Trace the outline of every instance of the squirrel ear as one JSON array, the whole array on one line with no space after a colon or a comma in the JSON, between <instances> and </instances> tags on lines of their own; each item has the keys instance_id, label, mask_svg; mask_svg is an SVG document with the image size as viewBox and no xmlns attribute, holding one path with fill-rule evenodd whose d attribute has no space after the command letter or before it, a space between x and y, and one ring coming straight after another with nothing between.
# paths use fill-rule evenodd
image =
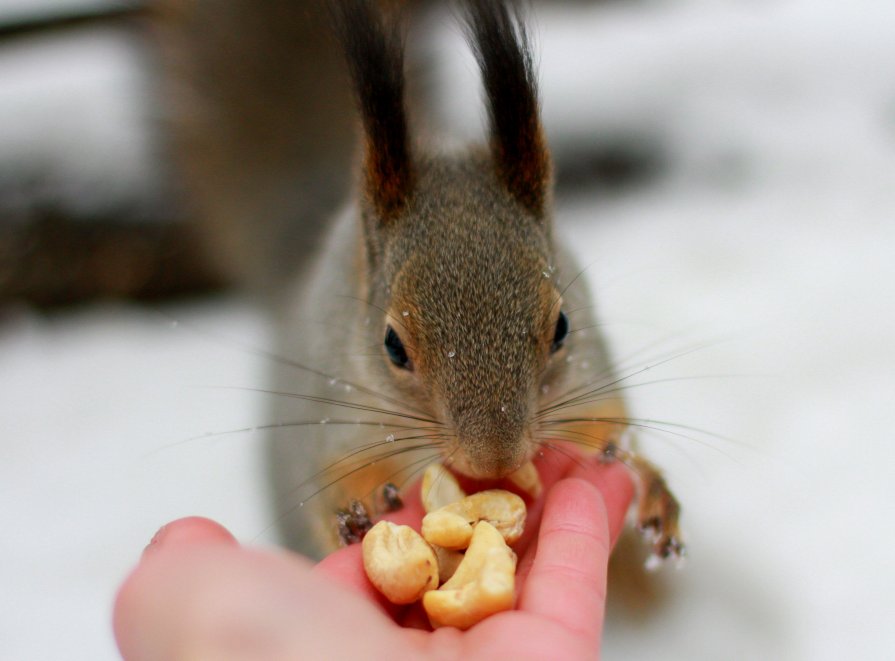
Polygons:
<instances>
[{"instance_id":1,"label":"squirrel ear","mask_svg":"<svg viewBox=\"0 0 895 661\"><path fill-rule=\"evenodd\" d=\"M488 101L492 149L499 174L511 193L527 208L538 215L543 212L548 190L550 174L550 159L540 122L536 80L528 37L518 12L509 10L504 3L493 0L467 0L468 8L467 20L468 38L479 65Z\"/></svg>"},{"instance_id":2,"label":"squirrel ear","mask_svg":"<svg viewBox=\"0 0 895 661\"><path fill-rule=\"evenodd\" d=\"M397 21L386 21L375 0L341 0L331 4L334 20L345 54L363 124L365 139L364 167L366 192L382 219L387 220L403 207L410 192L412 177L408 141L407 119L404 103L404 64L403 41Z\"/></svg>"}]
</instances>

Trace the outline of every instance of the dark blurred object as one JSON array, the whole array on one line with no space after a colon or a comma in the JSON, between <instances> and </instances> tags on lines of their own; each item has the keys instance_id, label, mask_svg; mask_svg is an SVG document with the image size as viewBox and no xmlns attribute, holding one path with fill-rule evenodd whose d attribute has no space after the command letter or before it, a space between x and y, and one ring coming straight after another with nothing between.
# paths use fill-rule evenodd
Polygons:
<instances>
[{"instance_id":1,"label":"dark blurred object","mask_svg":"<svg viewBox=\"0 0 895 661\"><path fill-rule=\"evenodd\" d=\"M112 2L108 1L102 2L85 2L81 5L71 6L58 6L42 7L38 6L30 10L27 14L21 13L0 17L0 40L8 40L18 37L27 37L37 34L46 34L54 30L83 27L118 21L138 15L144 11L144 3L139 1L122 1Z\"/></svg>"},{"instance_id":2,"label":"dark blurred object","mask_svg":"<svg viewBox=\"0 0 895 661\"><path fill-rule=\"evenodd\" d=\"M122 298L149 300L203 292L223 287L224 279L211 268L206 257L205 241L170 203L170 191L158 187L152 171L143 174L140 185L146 190L117 201L90 200L104 189L86 187L82 193L57 167L45 145L34 143L34 158L17 164L8 157L0 188L0 305L25 303L42 307L68 305L99 299ZM22 53L53 52L60 42L70 44L72 38L93 39L108 27L139 49L146 12L144 2L112 2L108 1L61 4L35 2L17 11L5 10L0 16L0 46L2 53L26 67L22 80L34 73L27 67L36 57L22 58ZM79 64L60 59L58 80L65 80L65 67ZM132 132L146 131L145 122L134 116ZM101 155L108 147L102 144L87 145ZM80 207L71 203L79 195L86 201ZM65 102L65 91L59 91L59 102ZM28 112L26 102L19 112ZM109 170L119 167L110 161ZM60 114L68 109L59 105Z\"/></svg>"},{"instance_id":3,"label":"dark blurred object","mask_svg":"<svg viewBox=\"0 0 895 661\"><path fill-rule=\"evenodd\" d=\"M150 87L147 104L133 91L133 135L148 139L151 152L136 185L108 203L93 198L108 191L111 182L94 173L82 192L71 180L81 172L77 156L60 169L42 145L23 163L10 156L0 181L0 304L23 302L41 306L64 305L104 298L152 299L197 293L234 284L251 285L261 292L289 279L308 261L325 223L345 197L351 183L356 121L339 51L329 29L325 0L118 0L85 0L75 3L36 2L18 13L0 12L0 48L29 45L42 53L55 42L116 32L133 47L137 79ZM661 172L664 162L654 145L637 143L585 144L555 140L553 152L561 194L598 186L616 191L645 183ZM95 60L69 62L64 53L53 81L66 80L65 66L83 73ZM77 147L109 160L108 172L120 166L105 154L109 146L81 140ZM395 5L414 5L413 16L437 5L419 0L382 0ZM120 155L123 127L112 129ZM66 92L61 92L59 112L65 113ZM411 94L411 106L424 105ZM105 112L100 98L94 106Z\"/></svg>"},{"instance_id":4,"label":"dark blurred object","mask_svg":"<svg viewBox=\"0 0 895 661\"><path fill-rule=\"evenodd\" d=\"M205 231L216 265L233 279L265 291L290 279L313 251L325 222L344 200L353 176L352 159L356 142L354 111L341 52L330 28L326 0L192 0L153 0L155 35L160 65L155 75L171 160L178 169L190 214Z\"/></svg>"},{"instance_id":5,"label":"dark blurred object","mask_svg":"<svg viewBox=\"0 0 895 661\"><path fill-rule=\"evenodd\" d=\"M342 203L353 179L353 157L357 147L356 119L340 49L332 34L326 0L195 0L153 0L159 48L159 85L172 161L179 166L191 217L205 228L216 265L232 279L266 288L288 281L310 260L324 225ZM662 169L662 159L646 144L632 142L582 146L579 142L553 151L561 191L598 186L619 189L645 182ZM432 52L409 52L410 90L407 98L414 134L424 136L426 88L414 84ZM386 7L402 12L410 23L439 4L420 0L380 0Z\"/></svg>"},{"instance_id":6,"label":"dark blurred object","mask_svg":"<svg viewBox=\"0 0 895 661\"><path fill-rule=\"evenodd\" d=\"M621 192L651 183L665 173L668 167L667 156L660 141L632 136L623 136L611 141L603 141L598 144L589 144L561 138L553 140L553 149L556 156L555 160L557 192L561 194L591 191L598 188L604 191Z\"/></svg>"},{"instance_id":7,"label":"dark blurred object","mask_svg":"<svg viewBox=\"0 0 895 661\"><path fill-rule=\"evenodd\" d=\"M213 290L224 286L223 278L211 268L203 258L202 239L191 225L184 222L162 223L122 222L125 215L74 221L61 214L49 211L25 223L0 223L0 304L27 302L42 307L68 305L94 299L123 298L149 300Z\"/></svg>"}]
</instances>

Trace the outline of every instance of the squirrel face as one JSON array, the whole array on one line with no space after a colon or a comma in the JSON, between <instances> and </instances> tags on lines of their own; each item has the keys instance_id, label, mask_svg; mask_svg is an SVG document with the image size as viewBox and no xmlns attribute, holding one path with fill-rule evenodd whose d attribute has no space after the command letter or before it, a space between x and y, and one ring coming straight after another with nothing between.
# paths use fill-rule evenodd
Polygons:
<instances>
[{"instance_id":1,"label":"squirrel face","mask_svg":"<svg viewBox=\"0 0 895 661\"><path fill-rule=\"evenodd\" d=\"M384 226L368 222L366 226L380 228L367 233L368 253L379 257L369 263L369 282L378 284L368 293L376 308L386 311L381 321L382 361L390 371L388 377L418 406L423 406L449 430L446 452L454 469L476 478L501 478L529 460L534 449L531 431L543 374L562 342L556 343L562 300L553 282L550 224L521 205L502 184L487 153L476 156L440 157L416 165L416 185L402 212Z\"/></svg>"},{"instance_id":2,"label":"squirrel face","mask_svg":"<svg viewBox=\"0 0 895 661\"><path fill-rule=\"evenodd\" d=\"M490 147L454 156L421 157L410 147L404 102L402 37L369 2L337 15L363 125L365 142L361 215L363 220L368 302L384 311L379 342L385 337L382 358L390 384L418 407L425 407L448 429L448 452L452 466L473 477L498 478L520 467L533 454L532 427L540 385L547 377L561 319L561 298L552 281L553 261L549 208L550 161L540 124L534 70L522 21L503 4L492 0L468 0L467 32L482 73L490 120Z\"/></svg>"}]
</instances>

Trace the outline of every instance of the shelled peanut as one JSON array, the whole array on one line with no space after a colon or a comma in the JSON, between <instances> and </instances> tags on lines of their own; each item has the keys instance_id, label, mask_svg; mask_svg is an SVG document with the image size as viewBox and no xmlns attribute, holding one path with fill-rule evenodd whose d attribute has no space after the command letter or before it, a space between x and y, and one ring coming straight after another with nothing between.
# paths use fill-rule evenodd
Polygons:
<instances>
[{"instance_id":1,"label":"shelled peanut","mask_svg":"<svg viewBox=\"0 0 895 661\"><path fill-rule=\"evenodd\" d=\"M524 528L526 509L523 499L512 493L497 488L466 496L452 474L438 463L426 468L422 482L422 502L427 513L422 522L422 536L409 527L380 522L365 537L363 545L364 567L371 582L394 604L407 604L420 599L433 627L450 626L466 629L492 614L512 608L515 598L516 553L508 546L519 539ZM515 484L534 496L540 492L540 483L533 465L517 470Z\"/></svg>"}]
</instances>

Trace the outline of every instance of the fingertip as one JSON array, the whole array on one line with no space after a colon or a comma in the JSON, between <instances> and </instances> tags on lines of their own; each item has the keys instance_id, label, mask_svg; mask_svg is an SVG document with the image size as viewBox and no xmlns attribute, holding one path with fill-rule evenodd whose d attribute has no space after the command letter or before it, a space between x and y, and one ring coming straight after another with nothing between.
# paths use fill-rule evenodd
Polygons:
<instances>
[{"instance_id":1,"label":"fingertip","mask_svg":"<svg viewBox=\"0 0 895 661\"><path fill-rule=\"evenodd\" d=\"M140 561L130 572L117 591L113 607L113 630L117 644L126 658L132 658L132 651L139 648L139 642L134 639L139 628L133 625L140 617L141 608L146 600L147 560L158 556L162 552L202 544L237 546L237 540L225 527L210 519L197 516L190 516L173 521L161 527L154 535L141 554Z\"/></svg>"},{"instance_id":2,"label":"fingertip","mask_svg":"<svg viewBox=\"0 0 895 661\"><path fill-rule=\"evenodd\" d=\"M200 543L212 543L237 544L235 537L225 528L220 524L210 519L197 516L190 516L173 521L163 526L157 531L143 551L143 554L158 552L158 550Z\"/></svg>"},{"instance_id":3,"label":"fingertip","mask_svg":"<svg viewBox=\"0 0 895 661\"><path fill-rule=\"evenodd\" d=\"M603 463L595 460L577 466L570 472L569 476L583 480L597 489L604 504L608 520L611 540L613 545L618 538L624 525L625 517L635 493L634 484L629 470L621 462Z\"/></svg>"},{"instance_id":4,"label":"fingertip","mask_svg":"<svg viewBox=\"0 0 895 661\"><path fill-rule=\"evenodd\" d=\"M552 520L579 521L591 527L602 526L608 523L609 516L606 504L606 497L602 489L591 480L576 476L570 476L559 481L552 489L544 506L544 518Z\"/></svg>"}]
</instances>

